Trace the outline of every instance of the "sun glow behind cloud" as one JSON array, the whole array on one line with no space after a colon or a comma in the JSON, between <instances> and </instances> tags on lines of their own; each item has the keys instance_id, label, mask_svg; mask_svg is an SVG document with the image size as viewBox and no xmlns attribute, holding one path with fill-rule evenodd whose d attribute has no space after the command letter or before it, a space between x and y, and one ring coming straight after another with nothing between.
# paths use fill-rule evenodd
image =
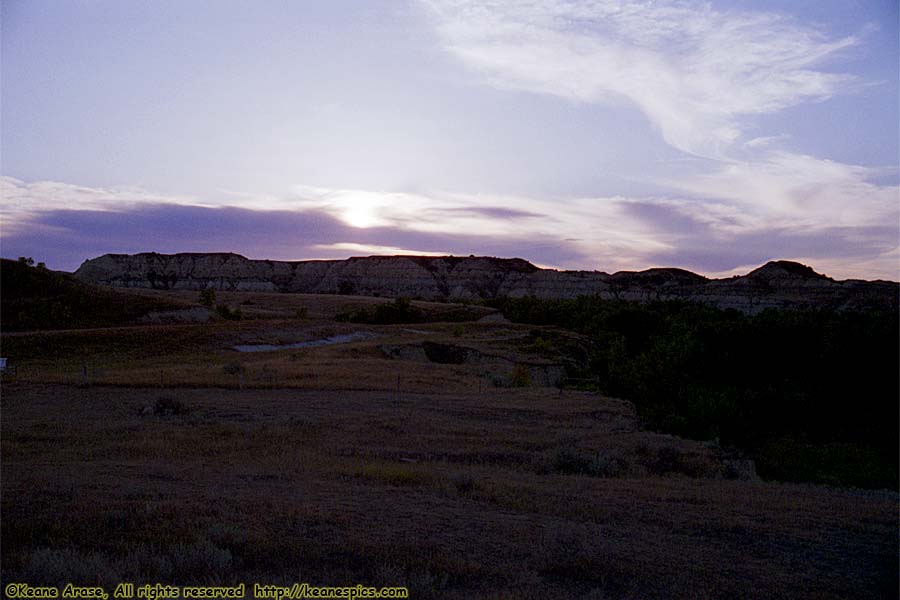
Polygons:
<instances>
[{"instance_id":1,"label":"sun glow behind cloud","mask_svg":"<svg viewBox=\"0 0 900 600\"><path fill-rule=\"evenodd\" d=\"M890 218L895 188L880 188L865 181L868 171L823 165L837 173L832 179L814 176L811 183L799 177L794 193L770 207L746 206L760 189L746 186L743 177L756 178L756 174L732 169L708 178L683 183L696 194L711 199L598 197L541 199L519 196L491 196L438 192L413 194L297 186L292 194L264 204L248 195L235 195L230 207L259 214L321 215L347 226L344 230L324 234L331 240L302 244L309 232L297 231L295 249L284 247L283 259L328 258L365 254L448 255L447 244L456 239L469 239L474 233L512 254L549 267L596 269L611 271L669 265L685 266L709 274L728 274L773 258L805 259L834 276L858 276L894 278L897 251L890 224L878 220ZM40 221L39 203L59 209L71 208L75 201L99 211L119 214L127 221L143 200L146 207L163 209L167 206L191 207L189 199L132 191L117 199L117 191L46 183L30 185L4 177L0 182L17 200L16 207L4 202L4 236L15 238L15 232L56 226L56 235L68 235L57 226ZM843 198L853 194L865 201L875 194L882 196L882 212L872 213L864 208L853 209L829 196L831 187ZM806 202L821 203L815 219L792 206ZM566 248L564 259L548 261L544 257ZM776 169L774 189L784 190ZM119 250L102 248L102 239L94 253ZM395 238L408 240L404 244L384 243ZM234 251L248 252L235 243ZM225 208L208 209L212 215ZM463 247L464 254L478 249ZM201 246L182 249L202 251ZM357 239L364 234L371 242Z\"/></svg>"},{"instance_id":2,"label":"sun glow behind cloud","mask_svg":"<svg viewBox=\"0 0 900 600\"><path fill-rule=\"evenodd\" d=\"M447 254L446 252L432 252L414 249L396 247L370 244L346 243L336 243L332 244L318 244L312 247L314 250L324 252L330 255L335 254L345 257L348 253L354 255L406 255L429 256L443 256Z\"/></svg>"}]
</instances>

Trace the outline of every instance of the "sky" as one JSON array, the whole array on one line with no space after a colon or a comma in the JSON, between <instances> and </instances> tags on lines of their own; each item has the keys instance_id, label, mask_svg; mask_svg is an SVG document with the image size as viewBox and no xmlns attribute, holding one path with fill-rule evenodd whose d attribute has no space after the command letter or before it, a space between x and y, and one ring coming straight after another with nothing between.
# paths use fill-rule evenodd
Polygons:
<instances>
[{"instance_id":1,"label":"sky","mask_svg":"<svg viewBox=\"0 0 900 600\"><path fill-rule=\"evenodd\" d=\"M30 256L54 269L74 271L84 260L110 252L235 252L251 258L294 260L389 254L444 254L519 257L548 268L614 271L671 266L713 276L742 274L772 259L797 260L833 277L900 280L900 120L898 3L894 0L643 0L309 0L4 0L0 7L0 252L5 257Z\"/></svg>"}]
</instances>

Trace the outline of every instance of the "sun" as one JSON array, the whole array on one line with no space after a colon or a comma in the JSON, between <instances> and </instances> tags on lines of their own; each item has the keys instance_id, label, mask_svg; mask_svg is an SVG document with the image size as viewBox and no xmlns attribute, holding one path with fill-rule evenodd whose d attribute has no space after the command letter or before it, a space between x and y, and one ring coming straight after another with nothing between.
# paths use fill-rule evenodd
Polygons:
<instances>
[{"instance_id":1,"label":"sun","mask_svg":"<svg viewBox=\"0 0 900 600\"><path fill-rule=\"evenodd\" d=\"M349 225L358 228L369 228L383 224L383 220L379 214L379 209L383 207L383 199L377 195L360 192L355 192L344 197L339 201L340 219Z\"/></svg>"}]
</instances>

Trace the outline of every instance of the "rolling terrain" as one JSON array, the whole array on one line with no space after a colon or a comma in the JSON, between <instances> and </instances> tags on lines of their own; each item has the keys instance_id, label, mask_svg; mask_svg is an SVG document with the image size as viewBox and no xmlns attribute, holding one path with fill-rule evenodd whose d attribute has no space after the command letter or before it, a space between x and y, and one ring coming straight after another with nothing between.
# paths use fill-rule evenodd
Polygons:
<instances>
[{"instance_id":1,"label":"rolling terrain","mask_svg":"<svg viewBox=\"0 0 900 600\"><path fill-rule=\"evenodd\" d=\"M71 274L30 266L23 262L0 258L0 318L4 332L27 330L98 327L120 325L133 323L150 313L180 309L183 305L166 298L129 294L118 290L92 285L74 278Z\"/></svg>"}]
</instances>

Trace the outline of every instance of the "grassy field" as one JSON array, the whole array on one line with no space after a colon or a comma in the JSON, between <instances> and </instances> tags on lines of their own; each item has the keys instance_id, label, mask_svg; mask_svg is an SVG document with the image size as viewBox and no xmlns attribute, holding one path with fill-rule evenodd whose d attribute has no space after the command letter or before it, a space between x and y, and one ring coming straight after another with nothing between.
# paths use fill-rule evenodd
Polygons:
<instances>
[{"instance_id":1,"label":"grassy field","mask_svg":"<svg viewBox=\"0 0 900 600\"><path fill-rule=\"evenodd\" d=\"M534 327L485 322L372 325L334 322L334 315L384 300L236 293L219 297L255 320L3 335L3 352L18 368L18 376L3 383L0 441L2 453L2 580L36 584L99 583L111 589L117 583L246 583L407 586L414 598L889 598L897 596L897 493L761 482L748 462L718 446L643 431L630 403L552 385L561 365L577 356L556 356L535 341ZM255 353L237 353L235 344L290 344L354 332L367 337L343 344ZM577 349L578 336L543 327L541 339L562 339ZM195 295L173 293L166 298L189 306ZM420 304L436 314L454 306Z\"/></svg>"}]
</instances>

